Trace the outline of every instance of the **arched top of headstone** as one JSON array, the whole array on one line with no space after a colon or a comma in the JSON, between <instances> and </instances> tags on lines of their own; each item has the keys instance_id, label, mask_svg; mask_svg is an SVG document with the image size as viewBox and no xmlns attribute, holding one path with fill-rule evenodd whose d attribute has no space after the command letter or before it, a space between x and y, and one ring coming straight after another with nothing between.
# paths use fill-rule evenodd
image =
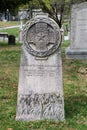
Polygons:
<instances>
[{"instance_id":1,"label":"arched top of headstone","mask_svg":"<svg viewBox=\"0 0 87 130\"><path fill-rule=\"evenodd\" d=\"M87 59L87 2L81 2L83 3L73 5L72 7L71 14L71 23L70 38L70 45L66 50L66 57L69 59Z\"/></svg>"},{"instance_id":2,"label":"arched top of headstone","mask_svg":"<svg viewBox=\"0 0 87 130\"><path fill-rule=\"evenodd\" d=\"M52 19L47 16L49 15L40 15L42 14L38 15L26 23L26 24L23 30L23 36L24 44L28 52L34 56L39 57L46 57L52 54L57 50L58 50L61 40L60 42L60 30L58 24Z\"/></svg>"},{"instance_id":3,"label":"arched top of headstone","mask_svg":"<svg viewBox=\"0 0 87 130\"><path fill-rule=\"evenodd\" d=\"M83 2L79 4L76 4L72 5L72 9L77 9L78 11L82 9L87 8L87 2Z\"/></svg>"}]
</instances>

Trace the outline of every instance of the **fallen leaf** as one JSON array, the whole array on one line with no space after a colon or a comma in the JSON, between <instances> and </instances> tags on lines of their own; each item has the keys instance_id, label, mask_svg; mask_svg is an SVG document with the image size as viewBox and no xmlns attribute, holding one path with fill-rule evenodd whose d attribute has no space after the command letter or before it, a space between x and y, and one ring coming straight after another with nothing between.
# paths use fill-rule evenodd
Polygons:
<instances>
[{"instance_id":1,"label":"fallen leaf","mask_svg":"<svg viewBox=\"0 0 87 130\"><path fill-rule=\"evenodd\" d=\"M12 128L8 128L8 130L14 130Z\"/></svg>"}]
</instances>

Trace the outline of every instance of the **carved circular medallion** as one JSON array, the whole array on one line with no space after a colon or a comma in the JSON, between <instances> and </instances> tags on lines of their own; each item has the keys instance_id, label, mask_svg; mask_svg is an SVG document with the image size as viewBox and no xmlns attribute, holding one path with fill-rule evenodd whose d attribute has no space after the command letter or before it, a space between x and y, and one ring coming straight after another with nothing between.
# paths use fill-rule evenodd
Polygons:
<instances>
[{"instance_id":1,"label":"carved circular medallion","mask_svg":"<svg viewBox=\"0 0 87 130\"><path fill-rule=\"evenodd\" d=\"M36 17L30 20L25 26L23 32L23 37L24 43L26 47L28 52L34 56L41 57L46 57L54 53L58 48L60 44L60 33L59 28L55 21L50 18L42 16L40 17Z\"/></svg>"}]
</instances>

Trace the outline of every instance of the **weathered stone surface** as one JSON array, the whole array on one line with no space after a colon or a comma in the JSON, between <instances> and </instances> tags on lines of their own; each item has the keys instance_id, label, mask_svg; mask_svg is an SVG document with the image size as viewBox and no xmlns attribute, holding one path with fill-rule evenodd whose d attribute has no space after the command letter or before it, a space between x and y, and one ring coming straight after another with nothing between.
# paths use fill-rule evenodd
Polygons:
<instances>
[{"instance_id":1,"label":"weathered stone surface","mask_svg":"<svg viewBox=\"0 0 87 130\"><path fill-rule=\"evenodd\" d=\"M23 39L22 35L23 29L20 29L19 32L19 42L22 43L23 43Z\"/></svg>"},{"instance_id":2,"label":"weathered stone surface","mask_svg":"<svg viewBox=\"0 0 87 130\"><path fill-rule=\"evenodd\" d=\"M25 26L23 34L24 44L22 47L22 51L20 67L19 81L18 92L18 98L17 111L16 120L27 120L31 121L45 119L62 120L63 122L64 118L64 106L63 87L62 74L62 70L61 51L59 46L60 44L60 31L58 25L51 19L47 17L43 16L37 16L28 23Z\"/></svg>"},{"instance_id":3,"label":"weathered stone surface","mask_svg":"<svg viewBox=\"0 0 87 130\"><path fill-rule=\"evenodd\" d=\"M71 15L71 36L70 43L71 41L70 46L70 48L69 46L66 50L66 57L72 59L87 59L87 2L82 2L84 3L74 5L72 8Z\"/></svg>"},{"instance_id":4,"label":"weathered stone surface","mask_svg":"<svg viewBox=\"0 0 87 130\"><path fill-rule=\"evenodd\" d=\"M57 25L53 20L49 18L47 20L47 16L43 17L44 16L37 16L36 19L31 19L31 23L30 21L27 23L25 28L24 29L24 34L23 36L24 42L27 47L28 52L33 55L39 57L45 57L50 55L55 52L58 48L60 44L60 34L59 34L60 32L58 30Z\"/></svg>"}]
</instances>

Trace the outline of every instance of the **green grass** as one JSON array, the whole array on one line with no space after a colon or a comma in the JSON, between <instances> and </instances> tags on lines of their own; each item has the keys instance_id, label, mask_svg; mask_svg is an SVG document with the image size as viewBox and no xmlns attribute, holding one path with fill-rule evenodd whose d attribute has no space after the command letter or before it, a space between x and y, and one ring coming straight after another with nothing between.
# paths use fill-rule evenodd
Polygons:
<instances>
[{"instance_id":1,"label":"green grass","mask_svg":"<svg viewBox=\"0 0 87 130\"><path fill-rule=\"evenodd\" d=\"M15 35L17 38L19 34L19 28L11 28L13 29L9 28L11 29L6 29L0 30L0 32L6 32L10 35ZM18 21L14 21L16 22L0 22L0 28L8 27L12 26L16 26L20 24Z\"/></svg>"},{"instance_id":2,"label":"green grass","mask_svg":"<svg viewBox=\"0 0 87 130\"><path fill-rule=\"evenodd\" d=\"M13 29L8 29L0 30L0 32L7 32L9 36L10 35L15 35L17 38L19 34L19 28L11 28Z\"/></svg>"},{"instance_id":3,"label":"green grass","mask_svg":"<svg viewBox=\"0 0 87 130\"><path fill-rule=\"evenodd\" d=\"M18 83L19 73L20 60L21 52L21 45L19 44L14 45L16 46L10 45L9 47L8 43L1 43L0 41L0 130L87 130L87 60L81 60L83 61L77 60L67 60L65 57L65 50L68 45L69 45L69 41L66 41L62 46L63 69L64 92L65 106L65 112L66 120L63 122L54 122L50 120L48 122L47 120L31 122L15 121L16 112L17 98Z\"/></svg>"},{"instance_id":4,"label":"green grass","mask_svg":"<svg viewBox=\"0 0 87 130\"><path fill-rule=\"evenodd\" d=\"M11 21L5 22L1 22L0 20L0 28L8 27L13 26L15 26L21 24L17 21L15 21L11 22L13 21L9 22Z\"/></svg>"},{"instance_id":5,"label":"green grass","mask_svg":"<svg viewBox=\"0 0 87 130\"><path fill-rule=\"evenodd\" d=\"M66 23L65 21L63 25L64 31L64 35L67 36L68 35L68 31L70 31L70 22L68 20ZM68 30L67 31L67 29L68 29Z\"/></svg>"}]
</instances>

